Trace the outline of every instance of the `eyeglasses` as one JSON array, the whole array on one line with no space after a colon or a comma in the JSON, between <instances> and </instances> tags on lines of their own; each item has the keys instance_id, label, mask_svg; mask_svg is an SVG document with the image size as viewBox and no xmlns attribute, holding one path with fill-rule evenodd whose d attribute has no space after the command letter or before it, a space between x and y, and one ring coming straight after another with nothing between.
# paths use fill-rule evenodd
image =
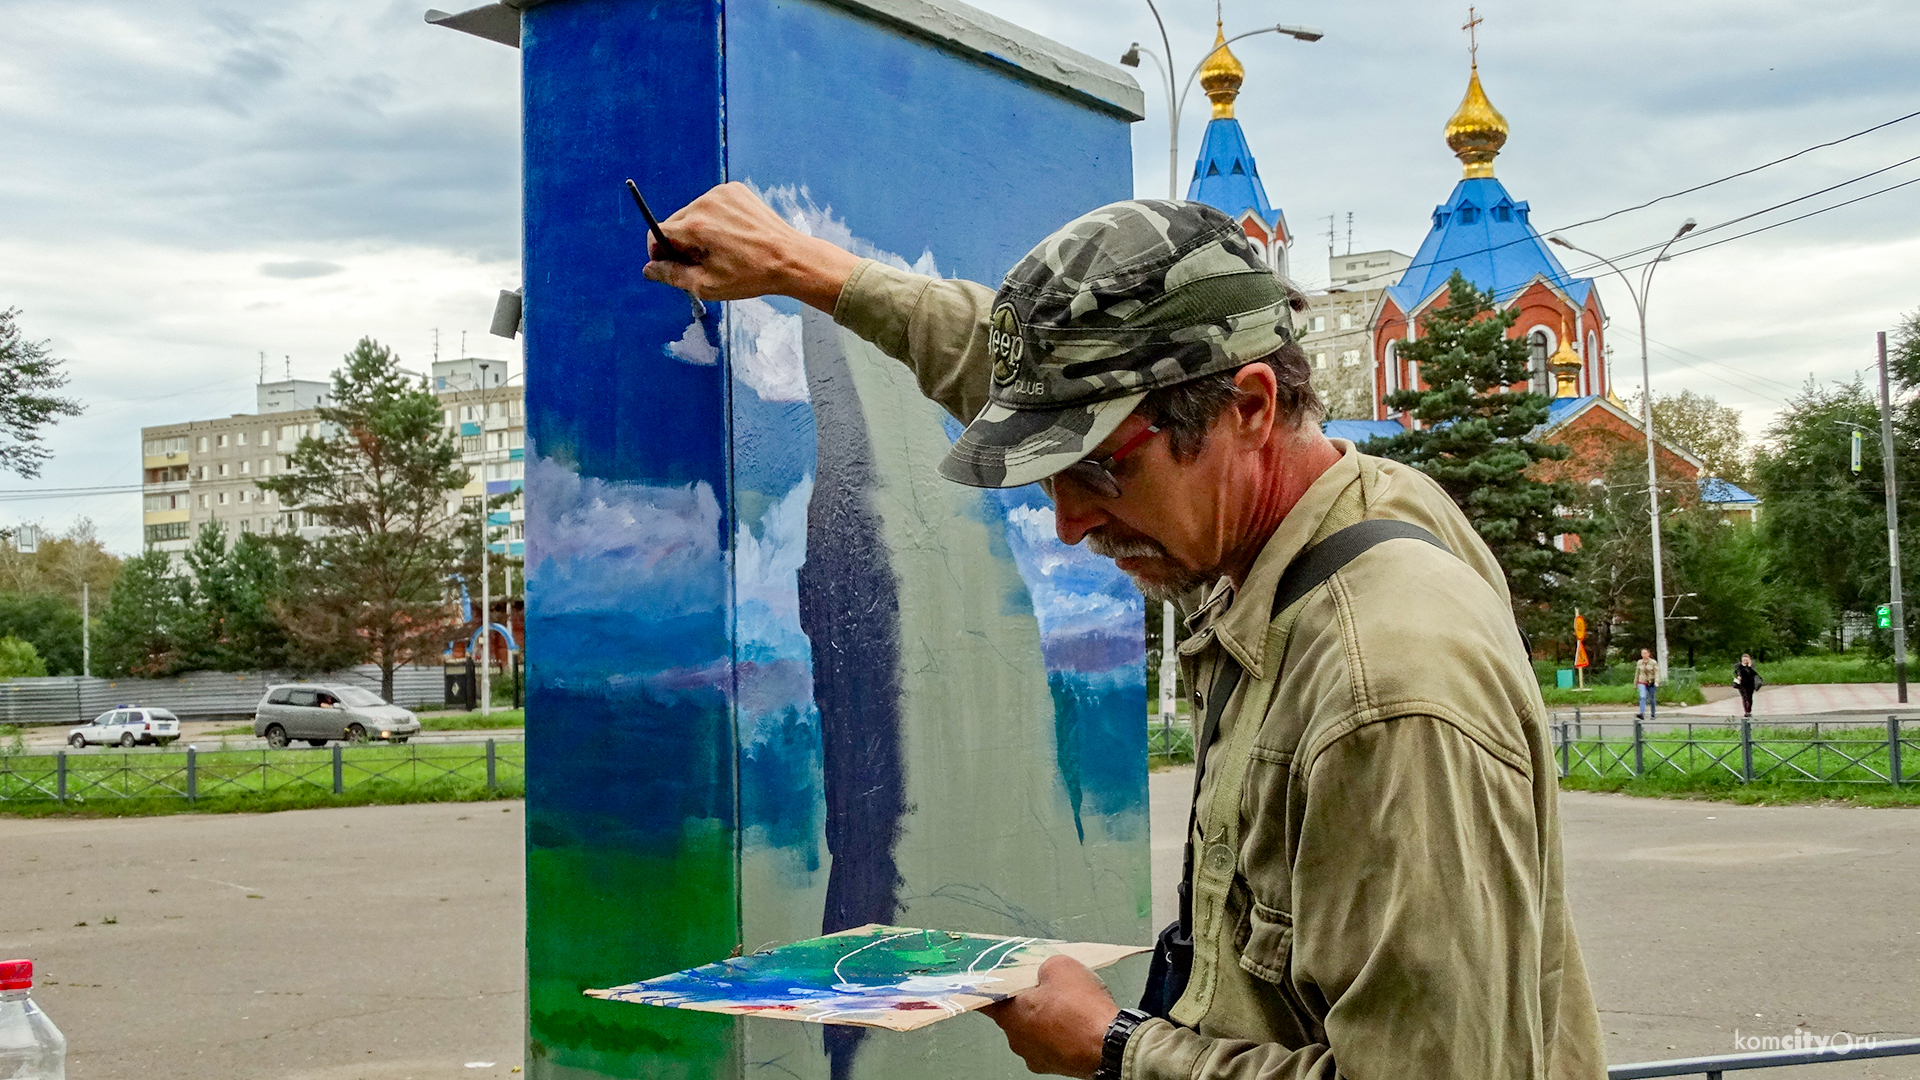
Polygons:
<instances>
[{"instance_id":1,"label":"eyeglasses","mask_svg":"<svg viewBox=\"0 0 1920 1080\"><path fill-rule=\"evenodd\" d=\"M1112 468L1163 429L1151 423L1109 454L1096 458L1086 458L1076 462L1054 476L1043 479L1038 483L1051 499L1054 495L1054 480L1063 476L1092 492L1106 498L1118 498L1122 493L1122 487Z\"/></svg>"}]
</instances>

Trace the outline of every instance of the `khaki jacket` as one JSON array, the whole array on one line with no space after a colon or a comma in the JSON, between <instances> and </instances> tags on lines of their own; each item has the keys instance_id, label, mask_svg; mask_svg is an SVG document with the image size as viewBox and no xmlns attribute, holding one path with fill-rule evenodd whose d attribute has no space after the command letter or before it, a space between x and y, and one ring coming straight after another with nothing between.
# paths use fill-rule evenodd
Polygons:
<instances>
[{"instance_id":1,"label":"khaki jacket","mask_svg":"<svg viewBox=\"0 0 1920 1080\"><path fill-rule=\"evenodd\" d=\"M1194 977L1174 1019L1145 1022L1129 1042L1122 1070L1128 1080L1329 1078L1448 1080L1597 1080L1605 1074L1601 1033L1565 899L1554 765L1539 691L1515 627L1502 571L1445 492L1417 470L1336 444L1343 454L1284 519L1238 590L1223 581L1193 615L1181 658L1200 718L1223 655L1231 654L1246 672L1222 715L1198 804ZM926 394L964 422L986 402L985 318L993 294L979 285L916 276L868 261L858 266L839 299L835 320L911 366ZM1271 606L1281 573L1300 551L1350 523L1387 517L1424 526L1457 554L1405 539L1369 550L1275 621Z\"/></svg>"}]
</instances>

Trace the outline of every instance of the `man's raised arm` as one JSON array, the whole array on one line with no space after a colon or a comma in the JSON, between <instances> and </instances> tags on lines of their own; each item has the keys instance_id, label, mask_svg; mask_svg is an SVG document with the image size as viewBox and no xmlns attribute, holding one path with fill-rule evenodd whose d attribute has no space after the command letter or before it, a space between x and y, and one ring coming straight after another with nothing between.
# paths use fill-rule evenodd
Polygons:
<instances>
[{"instance_id":1,"label":"man's raised arm","mask_svg":"<svg viewBox=\"0 0 1920 1080\"><path fill-rule=\"evenodd\" d=\"M986 404L990 376L986 318L994 293L977 283L926 277L859 257L830 242L795 229L742 183L730 182L712 189L661 223L668 238L696 259L690 264L655 258L645 268L646 277L687 291L701 300L737 300L766 295L786 295L832 315L836 321L913 369L923 393L965 424ZM657 244L649 237L650 255L657 255Z\"/></svg>"}]
</instances>

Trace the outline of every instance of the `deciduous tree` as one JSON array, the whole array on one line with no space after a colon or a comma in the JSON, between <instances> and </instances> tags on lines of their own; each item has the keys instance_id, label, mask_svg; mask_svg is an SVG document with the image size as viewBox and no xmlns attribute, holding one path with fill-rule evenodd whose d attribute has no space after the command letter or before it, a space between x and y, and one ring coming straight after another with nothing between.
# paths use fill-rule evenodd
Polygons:
<instances>
[{"instance_id":1,"label":"deciduous tree","mask_svg":"<svg viewBox=\"0 0 1920 1080\"><path fill-rule=\"evenodd\" d=\"M69 381L61 361L52 357L48 342L27 340L17 323L18 309L0 309L0 468L28 477L36 477L49 452L42 444L45 430L63 416L79 415L83 408L76 400L53 395Z\"/></svg>"},{"instance_id":2,"label":"deciduous tree","mask_svg":"<svg viewBox=\"0 0 1920 1080\"><path fill-rule=\"evenodd\" d=\"M1750 482L1752 453L1743 430L1739 411L1719 403L1715 398L1689 390L1674 394L1655 394L1653 401L1654 427L1659 440L1675 443L1688 449L1705 464L1707 475L1721 478L1743 486ZM1643 415L1643 394L1635 394L1630 407L1635 418Z\"/></svg>"}]
</instances>

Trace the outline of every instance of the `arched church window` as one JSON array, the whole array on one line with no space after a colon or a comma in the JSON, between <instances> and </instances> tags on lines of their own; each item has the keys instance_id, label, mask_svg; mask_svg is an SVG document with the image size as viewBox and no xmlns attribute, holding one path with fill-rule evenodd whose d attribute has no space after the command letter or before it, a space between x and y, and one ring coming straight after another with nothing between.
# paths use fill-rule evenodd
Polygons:
<instances>
[{"instance_id":1,"label":"arched church window","mask_svg":"<svg viewBox=\"0 0 1920 1080\"><path fill-rule=\"evenodd\" d=\"M1550 332L1544 327L1536 327L1527 334L1528 350L1532 387L1536 393L1550 393L1548 376L1547 363L1553 351L1554 346Z\"/></svg>"}]
</instances>

